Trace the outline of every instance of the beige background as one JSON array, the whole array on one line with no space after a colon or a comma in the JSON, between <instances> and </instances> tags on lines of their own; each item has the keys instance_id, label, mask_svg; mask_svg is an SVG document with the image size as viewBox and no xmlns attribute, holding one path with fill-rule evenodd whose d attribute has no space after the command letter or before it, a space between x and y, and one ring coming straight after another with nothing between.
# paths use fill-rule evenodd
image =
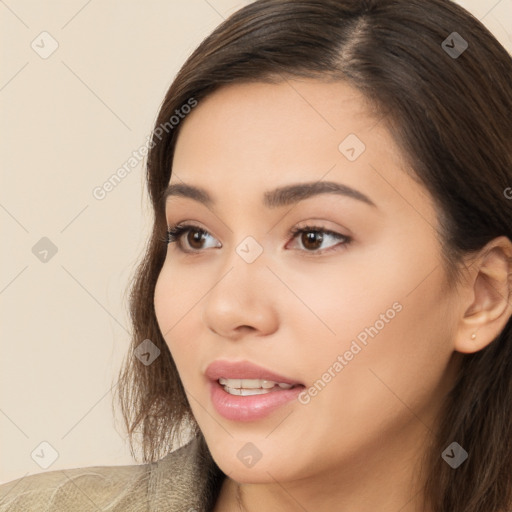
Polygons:
<instances>
[{"instance_id":1,"label":"beige background","mask_svg":"<svg viewBox=\"0 0 512 512\"><path fill-rule=\"evenodd\" d=\"M133 464L119 419L115 424L111 409L111 389L129 344L126 289L150 228L150 211L143 179L143 163L139 163L103 200L96 199L93 193L146 142L163 96L178 69L199 42L233 11L250 2L238 0L80 0L56 1L0 0L1 63L0 68L0 138L2 161L2 185L0 189L0 210L3 256L0 271L1 342L0 385L0 484L31 473L82 466ZM512 0L460 0L461 4L483 21L512 54ZM58 249L56 254L32 251L39 241L38 251L45 250L44 236ZM59 456L53 461L52 449L39 443L48 442ZM46 56L56 42L58 47L53 54Z\"/></svg>"}]
</instances>

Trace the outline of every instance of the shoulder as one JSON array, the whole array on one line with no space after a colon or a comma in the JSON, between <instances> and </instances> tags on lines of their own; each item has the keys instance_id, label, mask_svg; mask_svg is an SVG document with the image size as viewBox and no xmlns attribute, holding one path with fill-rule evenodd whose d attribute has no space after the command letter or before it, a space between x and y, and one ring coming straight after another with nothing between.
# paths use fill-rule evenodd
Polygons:
<instances>
[{"instance_id":1,"label":"shoulder","mask_svg":"<svg viewBox=\"0 0 512 512\"><path fill-rule=\"evenodd\" d=\"M199 441L195 439L154 463L119 466L101 466L56 470L26 476L0 485L0 512L53 512L70 511L83 512L103 510L111 512L150 512L160 510L187 512L194 509L200 510L203 503L199 501L204 494L197 486L204 488L207 483L198 463L199 451Z\"/></svg>"}]
</instances>

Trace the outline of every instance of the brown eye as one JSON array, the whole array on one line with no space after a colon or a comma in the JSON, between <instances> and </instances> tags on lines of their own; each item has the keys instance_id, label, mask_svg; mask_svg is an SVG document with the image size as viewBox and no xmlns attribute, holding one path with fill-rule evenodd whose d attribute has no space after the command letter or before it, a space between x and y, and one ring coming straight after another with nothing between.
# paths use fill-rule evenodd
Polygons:
<instances>
[{"instance_id":1,"label":"brown eye","mask_svg":"<svg viewBox=\"0 0 512 512\"><path fill-rule=\"evenodd\" d=\"M193 253L202 251L205 248L201 245L210 237L215 240L208 232L196 226L186 224L184 225L176 225L168 229L167 236L167 244L175 243L180 251ZM183 242L183 238L185 238L185 243ZM216 247L220 247L219 243Z\"/></svg>"},{"instance_id":2,"label":"brown eye","mask_svg":"<svg viewBox=\"0 0 512 512\"><path fill-rule=\"evenodd\" d=\"M206 232L202 230L198 229L189 229L186 238L187 242L193 249L198 250L202 249L201 245L205 238Z\"/></svg>"},{"instance_id":3,"label":"brown eye","mask_svg":"<svg viewBox=\"0 0 512 512\"><path fill-rule=\"evenodd\" d=\"M316 250L320 248L323 241L323 233L318 231L309 231L302 231L301 241L304 247L309 250Z\"/></svg>"},{"instance_id":4,"label":"brown eye","mask_svg":"<svg viewBox=\"0 0 512 512\"><path fill-rule=\"evenodd\" d=\"M301 247L302 251L314 255L320 255L326 252L343 248L351 243L352 238L330 230L315 226L305 226L307 227L293 229L290 234L293 235L293 240L297 239ZM209 232L196 226L186 224L184 225L176 225L168 229L167 236L167 245L175 243L180 251L187 253L201 253L206 248L202 246L208 237L215 239ZM330 239L329 238L340 242L321 248L325 241ZM209 247L223 247L219 242L218 244Z\"/></svg>"},{"instance_id":5,"label":"brown eye","mask_svg":"<svg viewBox=\"0 0 512 512\"><path fill-rule=\"evenodd\" d=\"M347 246L352 241L351 237L329 230L319 226L306 226L302 228L296 228L291 231L294 240L297 239L297 241L303 250L303 252L314 254L322 254L329 251L343 248L343 246ZM338 240L339 244L332 244L326 247L322 247L323 244L330 239Z\"/></svg>"}]
</instances>

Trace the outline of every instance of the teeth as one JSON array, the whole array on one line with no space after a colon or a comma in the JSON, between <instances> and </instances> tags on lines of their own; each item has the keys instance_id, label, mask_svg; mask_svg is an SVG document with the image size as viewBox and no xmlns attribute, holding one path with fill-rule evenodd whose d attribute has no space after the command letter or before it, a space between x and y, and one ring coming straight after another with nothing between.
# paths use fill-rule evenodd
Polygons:
<instances>
[{"instance_id":1,"label":"teeth","mask_svg":"<svg viewBox=\"0 0 512 512\"><path fill-rule=\"evenodd\" d=\"M264 394L271 393L272 391L265 389L259 388L261 389L242 389L232 388L225 386L224 385L224 390L230 394L235 395L242 396L246 396Z\"/></svg>"},{"instance_id":2,"label":"teeth","mask_svg":"<svg viewBox=\"0 0 512 512\"><path fill-rule=\"evenodd\" d=\"M285 383L279 383L274 381L258 379L233 379L219 378L219 383L224 386L224 389L232 394L244 395L259 394L265 393L269 390L277 386L282 389L291 389L293 385Z\"/></svg>"}]
</instances>

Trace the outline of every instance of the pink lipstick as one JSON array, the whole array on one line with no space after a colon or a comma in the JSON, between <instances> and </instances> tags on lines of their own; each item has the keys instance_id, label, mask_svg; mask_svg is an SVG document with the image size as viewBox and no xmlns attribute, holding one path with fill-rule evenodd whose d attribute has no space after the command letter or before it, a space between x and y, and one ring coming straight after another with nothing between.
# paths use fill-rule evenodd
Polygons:
<instances>
[{"instance_id":1,"label":"pink lipstick","mask_svg":"<svg viewBox=\"0 0 512 512\"><path fill-rule=\"evenodd\" d=\"M283 405L295 399L304 388L303 384L294 379L281 375L247 361L237 362L232 362L225 360L217 360L208 366L205 373L210 382L210 394L212 402L217 412L226 419L234 421L254 421L265 417Z\"/></svg>"}]
</instances>

